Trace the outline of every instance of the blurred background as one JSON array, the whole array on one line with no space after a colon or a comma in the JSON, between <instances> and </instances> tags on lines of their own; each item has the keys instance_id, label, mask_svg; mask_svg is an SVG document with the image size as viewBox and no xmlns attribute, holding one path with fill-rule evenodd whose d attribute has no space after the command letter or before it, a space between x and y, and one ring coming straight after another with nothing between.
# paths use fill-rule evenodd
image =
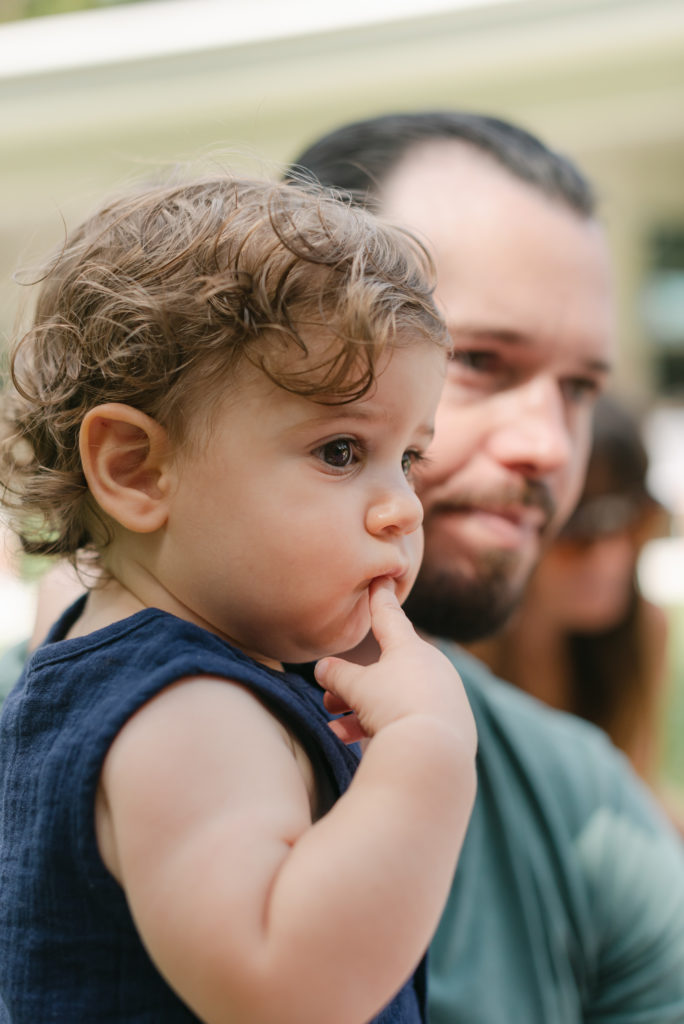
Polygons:
<instances>
[{"instance_id":1,"label":"blurred background","mask_svg":"<svg viewBox=\"0 0 684 1024\"><path fill-rule=\"evenodd\" d=\"M577 159L597 185L616 263L622 352L615 388L641 416L651 462L650 489L671 513L671 535L647 543L638 570L645 594L666 608L670 620L669 685L663 751L663 775L684 788L684 453L684 3L680 0L463 0L346 0L345 5L297 0L127 0L0 0L0 346L13 334L23 294L12 276L54 246L106 193L170 164L200 158L272 175L316 135L347 120L400 109L459 107L511 118ZM0 651L27 631L34 603L36 567L18 562L9 550L0 565Z\"/></svg>"}]
</instances>

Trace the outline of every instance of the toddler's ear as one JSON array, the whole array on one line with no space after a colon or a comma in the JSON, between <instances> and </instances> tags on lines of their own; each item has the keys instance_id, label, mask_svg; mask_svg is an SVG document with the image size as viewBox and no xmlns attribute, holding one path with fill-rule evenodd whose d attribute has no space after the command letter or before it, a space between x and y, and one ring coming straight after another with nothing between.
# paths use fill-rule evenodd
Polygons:
<instances>
[{"instance_id":1,"label":"toddler's ear","mask_svg":"<svg viewBox=\"0 0 684 1024\"><path fill-rule=\"evenodd\" d=\"M89 489L94 499L104 512L127 529L139 533L153 532L163 526L167 517L167 502L170 486L171 448L166 430L149 416L125 404L107 403L91 409L86 415L81 426L79 442L81 461Z\"/></svg>"}]
</instances>

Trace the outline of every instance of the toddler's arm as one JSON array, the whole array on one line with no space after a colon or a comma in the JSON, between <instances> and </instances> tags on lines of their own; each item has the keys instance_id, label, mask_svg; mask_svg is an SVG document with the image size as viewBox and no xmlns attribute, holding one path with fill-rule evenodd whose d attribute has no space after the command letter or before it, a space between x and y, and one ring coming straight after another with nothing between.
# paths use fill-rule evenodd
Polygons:
<instances>
[{"instance_id":1,"label":"toddler's arm","mask_svg":"<svg viewBox=\"0 0 684 1024\"><path fill-rule=\"evenodd\" d=\"M362 730L372 737L350 789L323 819L311 825L309 794L289 737L257 700L239 686L204 678L171 686L136 715L116 739L105 762L97 814L98 836L105 861L123 885L143 940L161 972L195 1013L209 1024L238 1021L242 1024L362 1024L376 1014L408 977L430 940L449 888L474 797L475 730L459 678L446 658L416 635L390 591L380 585L371 598L373 627L383 652L376 665L362 667L327 658L319 669L323 684L354 709ZM355 727L347 720L339 720L337 732Z\"/></svg>"}]
</instances>

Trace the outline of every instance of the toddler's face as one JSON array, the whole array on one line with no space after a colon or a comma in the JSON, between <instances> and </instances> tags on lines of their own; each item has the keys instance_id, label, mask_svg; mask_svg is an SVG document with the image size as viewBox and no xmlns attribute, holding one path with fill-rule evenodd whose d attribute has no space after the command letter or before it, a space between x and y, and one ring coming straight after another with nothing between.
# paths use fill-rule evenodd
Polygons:
<instances>
[{"instance_id":1,"label":"toddler's face","mask_svg":"<svg viewBox=\"0 0 684 1024\"><path fill-rule=\"evenodd\" d=\"M398 597L403 602L415 578L422 553L422 509L413 489L413 470L429 445L445 368L445 352L424 342L395 349L382 360L376 384L368 396L345 405L325 405L288 393L251 368L227 397L201 455L181 462L156 572L193 620L226 637L259 660L301 662L352 648L369 630L368 589L372 580L385 575L394 579Z\"/></svg>"}]
</instances>

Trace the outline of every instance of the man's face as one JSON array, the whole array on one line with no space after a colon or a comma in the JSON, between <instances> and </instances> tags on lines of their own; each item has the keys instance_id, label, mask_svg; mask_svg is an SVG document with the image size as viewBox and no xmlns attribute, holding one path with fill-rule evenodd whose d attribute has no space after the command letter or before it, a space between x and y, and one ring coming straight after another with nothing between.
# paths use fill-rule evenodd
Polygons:
<instances>
[{"instance_id":1,"label":"man's face","mask_svg":"<svg viewBox=\"0 0 684 1024\"><path fill-rule=\"evenodd\" d=\"M425 554L421 574L405 608L416 624L428 632L465 641L492 632L502 624L518 600L543 547L567 518L580 493L588 453L593 407L612 363L614 328L609 264L601 228L514 178L491 161L459 143L439 141L412 150L387 180L383 192L383 213L413 230L428 244L437 265L437 299L450 327L454 350L436 422L436 433L428 464L418 480L425 511Z\"/></svg>"}]
</instances>

